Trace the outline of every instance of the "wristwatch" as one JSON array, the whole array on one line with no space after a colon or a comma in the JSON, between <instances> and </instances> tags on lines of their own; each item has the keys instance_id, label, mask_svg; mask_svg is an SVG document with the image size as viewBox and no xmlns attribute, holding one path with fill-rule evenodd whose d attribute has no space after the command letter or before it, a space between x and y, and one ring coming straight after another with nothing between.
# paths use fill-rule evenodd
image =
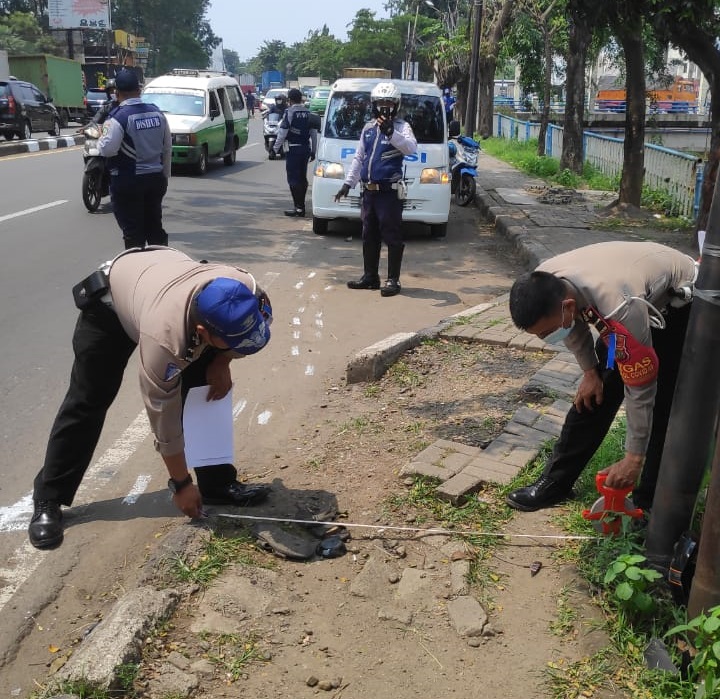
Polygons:
<instances>
[{"instance_id":1,"label":"wristwatch","mask_svg":"<svg viewBox=\"0 0 720 699\"><path fill-rule=\"evenodd\" d=\"M189 473L185 478L181 480L177 480L170 478L168 481L168 487L170 491L174 494L178 493L182 490L189 485L193 483L192 477Z\"/></svg>"}]
</instances>

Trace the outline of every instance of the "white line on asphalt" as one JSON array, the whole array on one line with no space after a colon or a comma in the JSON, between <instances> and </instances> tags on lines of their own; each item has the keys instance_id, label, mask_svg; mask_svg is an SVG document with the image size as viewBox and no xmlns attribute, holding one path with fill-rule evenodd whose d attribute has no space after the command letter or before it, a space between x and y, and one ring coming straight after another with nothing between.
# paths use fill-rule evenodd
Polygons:
<instances>
[{"instance_id":1,"label":"white line on asphalt","mask_svg":"<svg viewBox=\"0 0 720 699\"><path fill-rule=\"evenodd\" d=\"M272 415L272 412L266 410L259 414L257 420L258 424L262 425L266 425L269 421Z\"/></svg>"},{"instance_id":2,"label":"white line on asphalt","mask_svg":"<svg viewBox=\"0 0 720 699\"><path fill-rule=\"evenodd\" d=\"M68 203L68 200L58 200L53 202L35 207L34 207L0 217L0 222L41 211L50 208Z\"/></svg>"},{"instance_id":3,"label":"white line on asphalt","mask_svg":"<svg viewBox=\"0 0 720 699\"><path fill-rule=\"evenodd\" d=\"M138 476L134 484L126 497L122 501L123 504L131 505L136 503L139 496L146 491L147 488L153 477L147 473L142 475Z\"/></svg>"}]
</instances>

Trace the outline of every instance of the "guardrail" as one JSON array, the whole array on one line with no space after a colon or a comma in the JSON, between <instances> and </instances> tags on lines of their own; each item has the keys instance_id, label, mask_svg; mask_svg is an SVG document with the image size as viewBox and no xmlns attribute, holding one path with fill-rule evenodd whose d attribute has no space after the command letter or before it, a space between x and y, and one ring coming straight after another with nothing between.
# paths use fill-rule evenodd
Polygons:
<instances>
[{"instance_id":1,"label":"guardrail","mask_svg":"<svg viewBox=\"0 0 720 699\"><path fill-rule=\"evenodd\" d=\"M645 183L652 190L665 193L672 201L672 214L696 219L699 212L703 165L701 161L694 156L645 142ZM583 137L583 159L608 177L619 176L622 172L624 156L624 143L621 139L585 131ZM496 112L494 133L497 137L525 142L539 137L540 126L537 122L522 121ZM549 123L546 135L545 150L547 156L560 158L562 152L563 138L563 128Z\"/></svg>"},{"instance_id":2,"label":"guardrail","mask_svg":"<svg viewBox=\"0 0 720 699\"><path fill-rule=\"evenodd\" d=\"M697 101L668 101L663 100L655 102L650 102L647 106L647 114L696 114L700 113L699 105ZM626 100L597 99L594 103L593 111L598 112L625 113L626 109Z\"/></svg>"}]
</instances>

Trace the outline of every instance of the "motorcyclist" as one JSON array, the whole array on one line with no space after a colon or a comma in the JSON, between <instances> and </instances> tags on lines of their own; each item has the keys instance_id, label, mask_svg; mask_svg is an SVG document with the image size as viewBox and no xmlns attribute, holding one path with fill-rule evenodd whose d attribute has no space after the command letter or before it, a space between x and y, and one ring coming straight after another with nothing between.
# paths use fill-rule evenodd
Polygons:
<instances>
[{"instance_id":1,"label":"motorcyclist","mask_svg":"<svg viewBox=\"0 0 720 699\"><path fill-rule=\"evenodd\" d=\"M116 88L116 81L113 79L108 79L105 84L105 90L107 98L106 102L101 107L92 119L92 123L101 124L106 120L111 110L117 105Z\"/></svg>"},{"instance_id":2,"label":"motorcyclist","mask_svg":"<svg viewBox=\"0 0 720 699\"><path fill-rule=\"evenodd\" d=\"M268 119L269 115L274 114L278 114L278 122L282 121L283 116L284 116L288 106L287 101L287 96L280 92L275 98L274 104L269 107L267 111L264 112L263 117L264 119ZM276 158L276 154L270 146L268 149L268 156L270 160L274 160ZM268 140L266 136L266 146L267 148Z\"/></svg>"}]
</instances>

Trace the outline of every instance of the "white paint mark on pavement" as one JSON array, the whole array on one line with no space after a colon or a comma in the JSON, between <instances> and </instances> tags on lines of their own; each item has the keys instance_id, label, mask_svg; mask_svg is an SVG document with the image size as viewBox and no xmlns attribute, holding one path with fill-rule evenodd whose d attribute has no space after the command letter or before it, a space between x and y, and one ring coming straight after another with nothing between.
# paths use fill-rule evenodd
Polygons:
<instances>
[{"instance_id":1,"label":"white paint mark on pavement","mask_svg":"<svg viewBox=\"0 0 720 699\"><path fill-rule=\"evenodd\" d=\"M258 424L262 425L266 425L269 421L272 415L272 411L264 411L259 414L257 420Z\"/></svg>"},{"instance_id":2,"label":"white paint mark on pavement","mask_svg":"<svg viewBox=\"0 0 720 699\"><path fill-rule=\"evenodd\" d=\"M304 282L303 281L299 281L301 282L296 283L294 287L294 288L299 290L300 289L304 286Z\"/></svg>"},{"instance_id":3,"label":"white paint mark on pavement","mask_svg":"<svg viewBox=\"0 0 720 699\"><path fill-rule=\"evenodd\" d=\"M152 479L152 476L148 474L143 474L138 476L127 496L122 501L123 504L131 505L136 503L139 496L146 491L148 486Z\"/></svg>"},{"instance_id":4,"label":"white paint mark on pavement","mask_svg":"<svg viewBox=\"0 0 720 699\"><path fill-rule=\"evenodd\" d=\"M293 325L299 326L301 323L300 318L298 317L293 317L292 322Z\"/></svg>"},{"instance_id":5,"label":"white paint mark on pavement","mask_svg":"<svg viewBox=\"0 0 720 699\"><path fill-rule=\"evenodd\" d=\"M247 406L247 402L245 399L241 399L234 405L233 410L233 419L236 419L239 415L245 408Z\"/></svg>"},{"instance_id":6,"label":"white paint mark on pavement","mask_svg":"<svg viewBox=\"0 0 720 699\"><path fill-rule=\"evenodd\" d=\"M295 345L291 347L291 355L294 356L299 356L299 347Z\"/></svg>"},{"instance_id":7,"label":"white paint mark on pavement","mask_svg":"<svg viewBox=\"0 0 720 699\"><path fill-rule=\"evenodd\" d=\"M49 203L10 214L0 216L0 223L5 221L34 213L68 203L68 200L59 200Z\"/></svg>"},{"instance_id":8,"label":"white paint mark on pavement","mask_svg":"<svg viewBox=\"0 0 720 699\"><path fill-rule=\"evenodd\" d=\"M314 278L316 276L316 272L313 271L308 274L307 278L310 279Z\"/></svg>"},{"instance_id":9,"label":"white paint mark on pavement","mask_svg":"<svg viewBox=\"0 0 720 699\"><path fill-rule=\"evenodd\" d=\"M5 507L0 507L0 532L17 531L23 530L28 526L30 518L30 513L33 508L32 493L28 493L15 504Z\"/></svg>"},{"instance_id":10,"label":"white paint mark on pavement","mask_svg":"<svg viewBox=\"0 0 720 699\"><path fill-rule=\"evenodd\" d=\"M315 369L313 365L307 365L305 369L305 375L308 376L313 376L315 372Z\"/></svg>"},{"instance_id":11,"label":"white paint mark on pavement","mask_svg":"<svg viewBox=\"0 0 720 699\"><path fill-rule=\"evenodd\" d=\"M298 330L294 330L292 336L294 337L292 338L296 340L300 339L301 335L301 332Z\"/></svg>"}]
</instances>

